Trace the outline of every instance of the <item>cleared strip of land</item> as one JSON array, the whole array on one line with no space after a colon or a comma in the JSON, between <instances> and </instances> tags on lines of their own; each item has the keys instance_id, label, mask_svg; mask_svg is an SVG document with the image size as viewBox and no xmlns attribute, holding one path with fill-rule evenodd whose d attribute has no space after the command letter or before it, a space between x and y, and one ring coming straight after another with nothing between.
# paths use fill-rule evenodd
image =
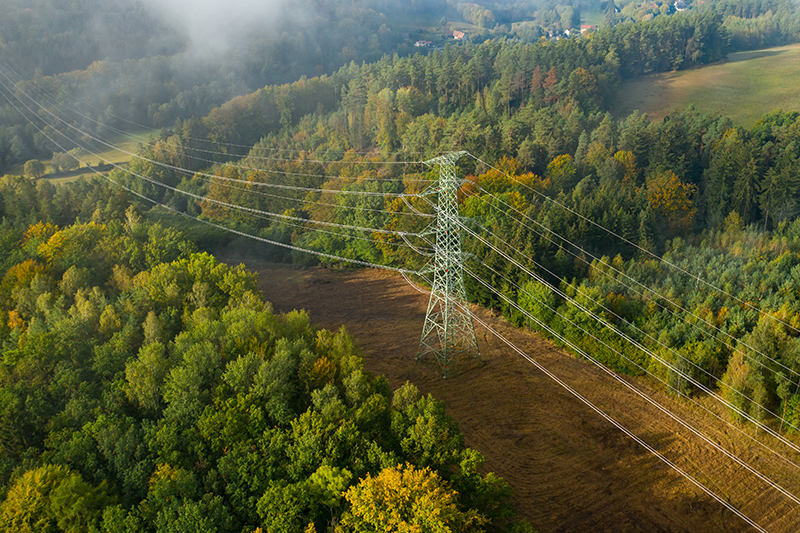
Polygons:
<instances>
[{"instance_id":1,"label":"cleared strip of land","mask_svg":"<svg viewBox=\"0 0 800 533\"><path fill-rule=\"evenodd\" d=\"M636 110L649 115L653 119L661 119L673 109L682 109L693 103L700 113L718 113L730 117L735 124L750 128L763 114L776 109L800 111L800 43L786 46L763 50L731 54L725 62L690 70L649 75L638 79L624 82L618 96L614 111L616 116L621 118Z\"/></svg>"},{"instance_id":2,"label":"cleared strip of land","mask_svg":"<svg viewBox=\"0 0 800 533\"><path fill-rule=\"evenodd\" d=\"M679 532L734 533L752 531L744 522L684 480L481 328L477 332L484 362L480 365L461 362L456 375L445 380L433 360L414 361L428 297L414 290L401 277L377 270L340 271L311 268L303 270L262 262L249 253L238 257L231 250L221 258L236 265L241 260L260 273L260 288L279 312L300 308L310 310L313 323L336 330L344 324L363 349L366 369L386 376L393 389L408 380L442 400L463 431L466 443L486 454L486 469L504 477L514 488L519 509L542 533L571 532L634 533ZM590 364L567 355L537 335L512 327L489 310L474 308L478 316L680 466L774 533L796 533L800 524L800 508L627 391ZM746 437L696 407L672 397L645 379L628 377L623 378L712 437L783 484L795 494L800 494L800 482L794 470ZM744 430L755 438L776 445L760 433ZM700 402L713 409L705 397Z\"/></svg>"}]
</instances>

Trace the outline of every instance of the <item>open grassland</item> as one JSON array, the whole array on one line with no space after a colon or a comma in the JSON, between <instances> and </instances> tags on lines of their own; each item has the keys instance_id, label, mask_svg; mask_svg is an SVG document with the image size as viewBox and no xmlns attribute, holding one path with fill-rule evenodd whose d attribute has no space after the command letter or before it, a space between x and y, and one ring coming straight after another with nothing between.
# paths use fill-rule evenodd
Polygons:
<instances>
[{"instance_id":1,"label":"open grassland","mask_svg":"<svg viewBox=\"0 0 800 533\"><path fill-rule=\"evenodd\" d=\"M107 135L103 135L103 138L107 144L112 145L117 148L110 148L103 144L97 143L98 147L91 155L84 156L84 160L92 165L96 165L100 162L121 164L129 162L133 154L137 154L139 145L145 144L154 138L158 137L159 132L152 130L146 130L142 131L122 134Z\"/></svg>"},{"instance_id":2,"label":"open grassland","mask_svg":"<svg viewBox=\"0 0 800 533\"><path fill-rule=\"evenodd\" d=\"M488 30L479 26L465 22L459 21L454 22L450 22L448 25L448 32L452 32L454 30L462 31L472 36L477 35L483 35L484 33L488 33Z\"/></svg>"},{"instance_id":3,"label":"open grassland","mask_svg":"<svg viewBox=\"0 0 800 533\"><path fill-rule=\"evenodd\" d=\"M57 173L51 164L51 160L42 160L47 170L44 178L59 183L73 181L82 175L96 173L91 168L87 168L86 164L95 167L100 163L111 164L123 164L130 161L134 154L138 153L139 146L148 143L152 138L157 138L160 133L158 130L142 130L142 131L113 134L104 134L100 136L105 144L95 141L90 153L85 153L81 158L83 163L80 168L73 171ZM20 164L10 169L9 174L16 175L23 175L24 165ZM90 141L81 141L85 144ZM111 144L114 148L106 146Z\"/></svg>"},{"instance_id":4,"label":"open grassland","mask_svg":"<svg viewBox=\"0 0 800 533\"><path fill-rule=\"evenodd\" d=\"M598 9L586 12L581 12L581 23L588 25L595 25L599 26L603 22L605 14L604 12Z\"/></svg>"},{"instance_id":5,"label":"open grassland","mask_svg":"<svg viewBox=\"0 0 800 533\"><path fill-rule=\"evenodd\" d=\"M652 119L661 119L673 109L682 109L693 103L701 113L718 113L730 117L735 124L750 127L764 114L775 109L800 111L800 43L765 50L735 53L722 63L685 71L656 74L623 83L614 107L615 115L621 118L636 110L649 114Z\"/></svg>"},{"instance_id":6,"label":"open grassland","mask_svg":"<svg viewBox=\"0 0 800 533\"><path fill-rule=\"evenodd\" d=\"M81 176L90 177L98 172L107 172L111 163L119 165L129 162L138 151L140 145L145 144L160 134L157 130L145 130L140 132L130 133L102 135L103 140L106 144L95 142L91 152L80 157L83 163L80 168L67 172L55 173L50 160L43 161L49 172L43 177L54 183L65 183L77 180ZM101 169L97 168L101 163L105 165ZM113 145L114 149L105 145ZM18 173L22 173L21 166Z\"/></svg>"}]
</instances>

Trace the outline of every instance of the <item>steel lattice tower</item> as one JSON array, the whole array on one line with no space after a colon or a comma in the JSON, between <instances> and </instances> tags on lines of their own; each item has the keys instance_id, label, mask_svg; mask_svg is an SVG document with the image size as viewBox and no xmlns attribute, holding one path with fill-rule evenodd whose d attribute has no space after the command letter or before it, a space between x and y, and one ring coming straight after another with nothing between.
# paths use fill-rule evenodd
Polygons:
<instances>
[{"instance_id":1,"label":"steel lattice tower","mask_svg":"<svg viewBox=\"0 0 800 533\"><path fill-rule=\"evenodd\" d=\"M481 360L472 318L468 305L463 277L463 258L457 198L457 190L461 183L455 173L455 163L466 151L447 153L424 163L428 165L440 167L438 185L423 194L438 194L437 219L424 234L435 234L435 251L433 259L421 270L419 274L433 273L433 285L419 347L418 359L432 353L440 364L446 378L453 360L465 353Z\"/></svg>"}]
</instances>

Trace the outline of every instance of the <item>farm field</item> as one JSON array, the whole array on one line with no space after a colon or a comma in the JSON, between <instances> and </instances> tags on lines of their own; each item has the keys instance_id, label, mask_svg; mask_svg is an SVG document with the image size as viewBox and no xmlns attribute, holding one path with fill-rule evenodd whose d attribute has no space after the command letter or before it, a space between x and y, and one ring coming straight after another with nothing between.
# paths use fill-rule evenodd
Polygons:
<instances>
[{"instance_id":1,"label":"farm field","mask_svg":"<svg viewBox=\"0 0 800 533\"><path fill-rule=\"evenodd\" d=\"M316 325L337 329L343 325L360 341L368 371L385 375L394 389L408 380L445 403L450 414L459 423L467 444L486 455L485 471L498 473L512 485L520 511L542 532L750 532L749 526L626 437L483 329L476 329L484 363L461 363L457 375L445 380L434 361L414 361L428 296L417 291L398 276L375 270L335 271L316 268L302 270L263 262L253 257L224 256L220 258L234 264L243 259L248 267L260 272L260 288L278 312L307 309ZM538 336L512 327L489 311L475 308L476 316L501 332L569 384L704 483L710 483L725 498L775 532L795 532L800 525L800 512L775 492L687 433L589 364L569 356ZM754 441L711 418L700 409L681 404L643 380L626 377L627 381L663 404L676 408L691 425L712 425L713 439L728 444L793 490L800 480L794 480L788 469L753 445Z\"/></svg>"},{"instance_id":2,"label":"farm field","mask_svg":"<svg viewBox=\"0 0 800 533\"><path fill-rule=\"evenodd\" d=\"M725 62L690 70L649 75L639 79L624 82L618 94L614 114L619 118L623 118L635 110L648 114L651 119L661 119L673 109L682 109L693 103L700 113L717 113L730 117L735 124L749 128L764 114L775 109L800 111L800 43L769 49L731 54Z\"/></svg>"}]
</instances>

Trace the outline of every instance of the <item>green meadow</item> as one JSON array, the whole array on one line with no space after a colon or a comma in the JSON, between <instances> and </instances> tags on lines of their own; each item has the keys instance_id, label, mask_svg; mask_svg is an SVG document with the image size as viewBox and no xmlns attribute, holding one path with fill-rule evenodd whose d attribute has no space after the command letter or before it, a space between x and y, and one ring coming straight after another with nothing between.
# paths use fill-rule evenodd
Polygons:
<instances>
[{"instance_id":1,"label":"green meadow","mask_svg":"<svg viewBox=\"0 0 800 533\"><path fill-rule=\"evenodd\" d=\"M615 115L621 118L636 110L647 114L653 119L661 119L673 109L681 109L693 104L701 113L718 113L729 117L738 125L750 127L764 114L775 109L800 111L800 43L769 49L731 54L725 62L690 70L657 74L624 82L618 95L614 109Z\"/></svg>"},{"instance_id":2,"label":"green meadow","mask_svg":"<svg viewBox=\"0 0 800 533\"><path fill-rule=\"evenodd\" d=\"M83 162L79 168L71 171L56 173L49 160L42 160L46 168L46 174L42 177L54 183L72 182L81 176L88 176L96 174L96 170L87 166L95 167L101 162L107 165L128 163L138 151L140 145L147 144L152 138L157 138L160 132L156 130L145 130L137 133L115 134L103 134L102 138L105 143L116 148L111 148L95 140L93 149L87 151L80 157ZM23 175L23 164L12 168L10 174ZM83 142L89 142L85 138Z\"/></svg>"},{"instance_id":3,"label":"green meadow","mask_svg":"<svg viewBox=\"0 0 800 533\"><path fill-rule=\"evenodd\" d=\"M109 148L99 143L95 143L98 147L93 153L84 157L84 160L94 165L101 161L108 163L127 163L138 151L139 145L146 144L153 138L158 138L160 132L155 130L147 130L143 132L103 136L106 143L112 145L117 148Z\"/></svg>"}]
</instances>

